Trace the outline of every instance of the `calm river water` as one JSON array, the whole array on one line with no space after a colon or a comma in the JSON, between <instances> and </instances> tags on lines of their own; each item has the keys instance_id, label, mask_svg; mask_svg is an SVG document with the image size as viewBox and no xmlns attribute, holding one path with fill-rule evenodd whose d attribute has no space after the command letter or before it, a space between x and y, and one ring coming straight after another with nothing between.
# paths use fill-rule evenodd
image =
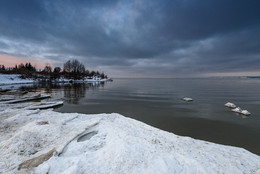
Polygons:
<instances>
[{"instance_id":1,"label":"calm river water","mask_svg":"<svg viewBox=\"0 0 260 174\"><path fill-rule=\"evenodd\" d=\"M54 110L60 112L75 112L88 114L107 113L119 113L125 116L139 120L155 127L181 135L223 144L242 147L256 154L260 155L260 79L234 78L205 78L203 79L115 79L114 81L101 84L55 84L49 85L31 86L48 93L52 94L54 98L62 98L64 101L64 105ZM248 118L234 113L223 105L228 101L232 102L243 109L249 110L252 114ZM182 97L190 97L195 100L192 102L186 102L182 101Z\"/></svg>"}]
</instances>

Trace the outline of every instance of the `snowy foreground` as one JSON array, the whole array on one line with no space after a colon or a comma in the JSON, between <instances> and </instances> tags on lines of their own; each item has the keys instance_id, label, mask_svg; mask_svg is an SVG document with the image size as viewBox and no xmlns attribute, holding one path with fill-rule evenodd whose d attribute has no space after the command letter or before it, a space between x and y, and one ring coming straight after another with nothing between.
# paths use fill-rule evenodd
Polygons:
<instances>
[{"instance_id":1,"label":"snowy foreground","mask_svg":"<svg viewBox=\"0 0 260 174\"><path fill-rule=\"evenodd\" d=\"M118 114L102 114L94 115L58 113L50 110L37 110L9 109L5 110L2 106L0 113L0 173L42 173L46 174L59 173L73 174L84 173L113 173L117 174L124 173L131 173L135 174L144 173L156 173L160 174L167 173L221 173L240 174L260 173L260 157L241 148L221 145L180 136L160 130L133 119L127 118Z\"/></svg>"}]
</instances>

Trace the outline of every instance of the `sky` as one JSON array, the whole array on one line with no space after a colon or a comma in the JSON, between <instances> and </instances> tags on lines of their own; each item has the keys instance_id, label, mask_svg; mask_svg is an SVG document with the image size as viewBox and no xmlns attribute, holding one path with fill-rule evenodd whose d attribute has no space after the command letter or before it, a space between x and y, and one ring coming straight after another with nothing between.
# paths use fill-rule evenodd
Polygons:
<instances>
[{"instance_id":1,"label":"sky","mask_svg":"<svg viewBox=\"0 0 260 174\"><path fill-rule=\"evenodd\" d=\"M111 77L183 77L239 75L260 75L260 0L145 0L23 0L0 0L0 64L11 66L24 62L31 61L37 68L41 68L47 64L54 66L62 66L65 61L72 59L77 59L84 64L87 69L103 71Z\"/></svg>"}]
</instances>

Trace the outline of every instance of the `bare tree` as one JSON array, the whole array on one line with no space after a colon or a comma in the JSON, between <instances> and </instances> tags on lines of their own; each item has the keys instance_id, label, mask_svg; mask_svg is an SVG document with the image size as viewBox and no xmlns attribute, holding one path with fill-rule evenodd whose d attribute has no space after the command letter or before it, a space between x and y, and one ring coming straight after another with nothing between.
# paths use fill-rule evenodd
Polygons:
<instances>
[{"instance_id":1,"label":"bare tree","mask_svg":"<svg viewBox=\"0 0 260 174\"><path fill-rule=\"evenodd\" d=\"M72 71L71 62L69 59L66 63L64 63L63 67L63 71L69 73Z\"/></svg>"},{"instance_id":2,"label":"bare tree","mask_svg":"<svg viewBox=\"0 0 260 174\"><path fill-rule=\"evenodd\" d=\"M100 76L102 77L100 78L105 78L105 75L103 71Z\"/></svg>"},{"instance_id":3,"label":"bare tree","mask_svg":"<svg viewBox=\"0 0 260 174\"><path fill-rule=\"evenodd\" d=\"M63 67L64 74L65 73L66 73L65 75L70 78L79 79L80 79L84 78L85 74L85 66L77 60L75 58L74 60L70 60L65 63Z\"/></svg>"},{"instance_id":4,"label":"bare tree","mask_svg":"<svg viewBox=\"0 0 260 174\"><path fill-rule=\"evenodd\" d=\"M60 78L60 76L61 68L59 67L55 67L52 74L52 78L56 79L59 78Z\"/></svg>"},{"instance_id":5,"label":"bare tree","mask_svg":"<svg viewBox=\"0 0 260 174\"><path fill-rule=\"evenodd\" d=\"M50 74L52 71L52 69L50 65L46 65L44 69L43 70L44 73Z\"/></svg>"},{"instance_id":6,"label":"bare tree","mask_svg":"<svg viewBox=\"0 0 260 174\"><path fill-rule=\"evenodd\" d=\"M84 74L85 72L85 66L82 64L80 64L78 68L79 73Z\"/></svg>"},{"instance_id":7,"label":"bare tree","mask_svg":"<svg viewBox=\"0 0 260 174\"><path fill-rule=\"evenodd\" d=\"M59 67L55 67L53 72L56 73L60 73L61 72L61 68Z\"/></svg>"},{"instance_id":8,"label":"bare tree","mask_svg":"<svg viewBox=\"0 0 260 174\"><path fill-rule=\"evenodd\" d=\"M74 74L79 72L78 69L80 65L80 62L79 61L74 59L74 60L71 61L72 71Z\"/></svg>"}]
</instances>

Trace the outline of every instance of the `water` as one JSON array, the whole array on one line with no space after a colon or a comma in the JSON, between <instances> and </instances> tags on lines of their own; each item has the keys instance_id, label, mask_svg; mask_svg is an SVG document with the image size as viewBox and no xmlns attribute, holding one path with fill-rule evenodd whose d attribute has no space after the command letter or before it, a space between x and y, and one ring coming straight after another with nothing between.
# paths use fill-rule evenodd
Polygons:
<instances>
[{"instance_id":1,"label":"water","mask_svg":"<svg viewBox=\"0 0 260 174\"><path fill-rule=\"evenodd\" d=\"M105 113L119 113L125 116L136 119L156 127L176 134L228 145L238 146L260 155L260 79L232 78L213 78L211 79L116 79L112 82L101 84L84 84L64 85L38 86L36 90L42 90L48 93L52 93L54 98L62 98L64 101L64 105L56 109L56 111L63 112L74 112L90 114ZM232 102L243 109L249 110L253 115L245 117L234 113L223 105L228 101ZM181 100L184 97L191 97L195 101L187 103Z\"/></svg>"}]
</instances>

